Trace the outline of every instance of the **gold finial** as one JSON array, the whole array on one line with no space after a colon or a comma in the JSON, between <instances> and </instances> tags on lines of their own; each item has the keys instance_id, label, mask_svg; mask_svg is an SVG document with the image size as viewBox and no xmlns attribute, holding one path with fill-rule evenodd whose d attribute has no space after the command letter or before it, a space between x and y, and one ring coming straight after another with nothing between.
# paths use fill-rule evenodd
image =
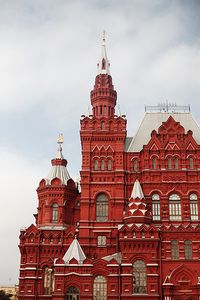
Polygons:
<instances>
[{"instance_id":1,"label":"gold finial","mask_svg":"<svg viewBox=\"0 0 200 300\"><path fill-rule=\"evenodd\" d=\"M60 133L58 136L57 141L58 144L60 145L64 143L64 138L63 134Z\"/></svg>"}]
</instances>

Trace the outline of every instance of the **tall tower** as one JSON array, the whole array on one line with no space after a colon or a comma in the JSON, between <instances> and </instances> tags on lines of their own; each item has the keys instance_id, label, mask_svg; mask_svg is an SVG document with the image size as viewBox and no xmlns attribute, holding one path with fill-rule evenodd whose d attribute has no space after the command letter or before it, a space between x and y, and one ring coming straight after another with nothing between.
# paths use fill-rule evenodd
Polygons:
<instances>
[{"instance_id":1,"label":"tall tower","mask_svg":"<svg viewBox=\"0 0 200 300\"><path fill-rule=\"evenodd\" d=\"M117 94L112 83L112 78L110 74L110 64L107 56L105 38L104 32L102 42L101 56L97 65L98 69L94 87L90 94L93 114L86 116L82 116L80 134L81 138L82 154L81 187L81 199L79 237L84 239L84 244L93 245L107 245L107 249L113 248L109 251L113 252L117 245L116 239L117 231L117 224L121 221L124 209L125 187L124 147L126 134L126 121L125 116L119 116L115 115L115 110ZM104 253L108 254L106 248ZM92 257L95 253L90 253Z\"/></svg>"}]
</instances>

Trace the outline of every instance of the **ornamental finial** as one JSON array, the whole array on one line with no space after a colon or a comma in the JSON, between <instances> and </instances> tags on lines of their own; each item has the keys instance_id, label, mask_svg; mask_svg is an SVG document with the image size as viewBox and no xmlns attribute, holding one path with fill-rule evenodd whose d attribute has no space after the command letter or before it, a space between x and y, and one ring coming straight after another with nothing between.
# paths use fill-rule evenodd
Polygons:
<instances>
[{"instance_id":1,"label":"ornamental finial","mask_svg":"<svg viewBox=\"0 0 200 300\"><path fill-rule=\"evenodd\" d=\"M57 154L56 158L61 159L63 159L62 151L62 147L61 146L64 142L64 138L63 134L60 133L58 136L57 141L58 147Z\"/></svg>"}]
</instances>

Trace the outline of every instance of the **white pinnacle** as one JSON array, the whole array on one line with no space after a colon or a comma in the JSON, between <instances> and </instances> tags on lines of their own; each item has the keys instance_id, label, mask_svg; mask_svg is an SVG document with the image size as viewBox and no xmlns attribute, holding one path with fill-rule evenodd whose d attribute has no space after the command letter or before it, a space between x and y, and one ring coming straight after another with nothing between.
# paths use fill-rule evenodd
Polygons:
<instances>
[{"instance_id":1,"label":"white pinnacle","mask_svg":"<svg viewBox=\"0 0 200 300\"><path fill-rule=\"evenodd\" d=\"M107 57L106 48L105 34L105 30L103 31L102 46L102 50L101 57L98 64L97 63L98 69L98 74L108 74L109 76L110 72L110 64Z\"/></svg>"}]
</instances>

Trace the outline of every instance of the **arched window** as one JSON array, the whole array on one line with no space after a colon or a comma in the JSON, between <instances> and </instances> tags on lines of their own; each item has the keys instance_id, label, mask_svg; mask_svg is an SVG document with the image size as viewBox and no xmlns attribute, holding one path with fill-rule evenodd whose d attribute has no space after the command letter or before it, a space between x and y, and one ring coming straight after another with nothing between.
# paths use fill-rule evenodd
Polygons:
<instances>
[{"instance_id":1,"label":"arched window","mask_svg":"<svg viewBox=\"0 0 200 300\"><path fill-rule=\"evenodd\" d=\"M167 167L168 169L172 169L172 159L170 158L169 157L167 163L168 163Z\"/></svg>"},{"instance_id":2,"label":"arched window","mask_svg":"<svg viewBox=\"0 0 200 300\"><path fill-rule=\"evenodd\" d=\"M152 167L154 170L157 169L157 160L154 156L154 158L152 158Z\"/></svg>"},{"instance_id":3,"label":"arched window","mask_svg":"<svg viewBox=\"0 0 200 300\"><path fill-rule=\"evenodd\" d=\"M160 196L157 194L153 194L152 197L152 210L153 220L160 220Z\"/></svg>"},{"instance_id":4,"label":"arched window","mask_svg":"<svg viewBox=\"0 0 200 300\"><path fill-rule=\"evenodd\" d=\"M106 278L102 276L98 275L100 276L96 276L94 280L93 289L93 299L96 300L106 300L107 298L107 285Z\"/></svg>"},{"instance_id":5,"label":"arched window","mask_svg":"<svg viewBox=\"0 0 200 300\"><path fill-rule=\"evenodd\" d=\"M52 221L53 223L57 223L58 221L58 204L57 203L53 203L52 208Z\"/></svg>"},{"instance_id":6,"label":"arched window","mask_svg":"<svg viewBox=\"0 0 200 300\"><path fill-rule=\"evenodd\" d=\"M171 255L173 260L179 259L178 243L178 241L176 240L172 240L171 245Z\"/></svg>"},{"instance_id":7,"label":"arched window","mask_svg":"<svg viewBox=\"0 0 200 300\"><path fill-rule=\"evenodd\" d=\"M185 259L190 260L188 259L192 259L192 251L191 244L190 240L185 240L184 245L184 247Z\"/></svg>"},{"instance_id":8,"label":"arched window","mask_svg":"<svg viewBox=\"0 0 200 300\"><path fill-rule=\"evenodd\" d=\"M193 158L191 157L189 157L189 169L193 169L194 167Z\"/></svg>"},{"instance_id":9,"label":"arched window","mask_svg":"<svg viewBox=\"0 0 200 300\"><path fill-rule=\"evenodd\" d=\"M105 163L103 159L101 161L101 170L104 171L105 169Z\"/></svg>"},{"instance_id":10,"label":"arched window","mask_svg":"<svg viewBox=\"0 0 200 300\"><path fill-rule=\"evenodd\" d=\"M96 158L94 161L94 170L97 171L98 169L98 160Z\"/></svg>"},{"instance_id":11,"label":"arched window","mask_svg":"<svg viewBox=\"0 0 200 300\"><path fill-rule=\"evenodd\" d=\"M138 161L136 160L134 160L133 165L134 172L138 172Z\"/></svg>"},{"instance_id":12,"label":"arched window","mask_svg":"<svg viewBox=\"0 0 200 300\"><path fill-rule=\"evenodd\" d=\"M108 221L108 199L106 195L104 194L100 194L96 199L96 221L97 221L101 222Z\"/></svg>"},{"instance_id":13,"label":"arched window","mask_svg":"<svg viewBox=\"0 0 200 300\"><path fill-rule=\"evenodd\" d=\"M101 122L101 128L103 131L105 127L105 123L103 122Z\"/></svg>"},{"instance_id":14,"label":"arched window","mask_svg":"<svg viewBox=\"0 0 200 300\"><path fill-rule=\"evenodd\" d=\"M175 194L171 194L173 195L170 195L169 200L169 216L170 220L175 221L180 221L181 219L181 204L179 195Z\"/></svg>"},{"instance_id":15,"label":"arched window","mask_svg":"<svg viewBox=\"0 0 200 300\"><path fill-rule=\"evenodd\" d=\"M198 200L197 195L193 193L194 194L190 194L190 216L191 220L198 220Z\"/></svg>"},{"instance_id":16,"label":"arched window","mask_svg":"<svg viewBox=\"0 0 200 300\"><path fill-rule=\"evenodd\" d=\"M52 294L54 285L54 274L53 269L46 267L45 266L44 273L44 293L45 295L49 295Z\"/></svg>"},{"instance_id":17,"label":"arched window","mask_svg":"<svg viewBox=\"0 0 200 300\"><path fill-rule=\"evenodd\" d=\"M77 300L81 299L79 297L79 291L76 287L72 286L68 288L66 294L66 300Z\"/></svg>"},{"instance_id":18,"label":"arched window","mask_svg":"<svg viewBox=\"0 0 200 300\"><path fill-rule=\"evenodd\" d=\"M179 162L178 158L175 158L174 163L176 171L178 168L179 170Z\"/></svg>"},{"instance_id":19,"label":"arched window","mask_svg":"<svg viewBox=\"0 0 200 300\"><path fill-rule=\"evenodd\" d=\"M134 262L133 267L133 289L134 293L139 294L147 293L146 292L146 267L145 263L141 260L138 260Z\"/></svg>"},{"instance_id":20,"label":"arched window","mask_svg":"<svg viewBox=\"0 0 200 300\"><path fill-rule=\"evenodd\" d=\"M109 159L108 158L107 165L108 170L111 170L112 168L112 161L113 160Z\"/></svg>"}]
</instances>

